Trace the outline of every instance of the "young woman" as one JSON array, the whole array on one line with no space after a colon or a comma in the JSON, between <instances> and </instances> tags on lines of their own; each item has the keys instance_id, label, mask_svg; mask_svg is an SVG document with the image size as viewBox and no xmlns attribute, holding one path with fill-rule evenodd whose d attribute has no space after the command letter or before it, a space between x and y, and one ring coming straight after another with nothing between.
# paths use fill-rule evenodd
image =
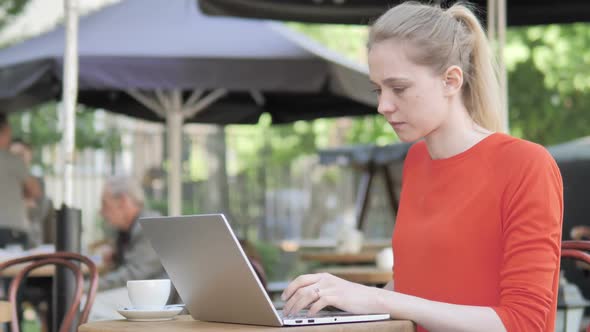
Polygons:
<instances>
[{"instance_id":1,"label":"young woman","mask_svg":"<svg viewBox=\"0 0 590 332\"><path fill-rule=\"evenodd\" d=\"M393 318L416 321L419 331L554 331L559 270L563 200L561 175L553 159L542 146L500 133L499 113L502 104L490 50L483 29L472 12L459 3L448 9L414 3L404 3L387 11L371 28L368 46L370 76L379 97L378 112L386 118L402 141L419 141L410 149L404 165L402 194L392 242L394 254L394 280L382 290L352 283L327 274L303 275L294 280L283 294L285 314L291 314L309 306L311 315L328 305L355 313L389 312Z\"/></svg>"}]
</instances>

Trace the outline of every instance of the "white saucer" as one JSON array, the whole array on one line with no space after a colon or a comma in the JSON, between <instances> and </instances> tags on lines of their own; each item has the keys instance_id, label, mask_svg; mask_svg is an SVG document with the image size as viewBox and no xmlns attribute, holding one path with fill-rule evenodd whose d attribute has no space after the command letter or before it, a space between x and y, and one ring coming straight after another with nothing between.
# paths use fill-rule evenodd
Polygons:
<instances>
[{"instance_id":1,"label":"white saucer","mask_svg":"<svg viewBox=\"0 0 590 332\"><path fill-rule=\"evenodd\" d=\"M171 320L183 310L183 307L175 306L170 307L163 307L162 309L154 310L141 310L130 307L126 307L118 309L117 312L126 318L131 321L160 321Z\"/></svg>"}]
</instances>

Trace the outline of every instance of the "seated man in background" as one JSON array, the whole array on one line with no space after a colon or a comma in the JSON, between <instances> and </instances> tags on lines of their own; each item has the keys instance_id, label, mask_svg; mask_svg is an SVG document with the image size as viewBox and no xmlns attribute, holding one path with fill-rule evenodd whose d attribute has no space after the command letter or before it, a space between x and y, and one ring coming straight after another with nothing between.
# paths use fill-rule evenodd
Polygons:
<instances>
[{"instance_id":1,"label":"seated man in background","mask_svg":"<svg viewBox=\"0 0 590 332\"><path fill-rule=\"evenodd\" d=\"M166 278L165 273L158 257L152 248L148 239L143 235L138 219L142 217L154 217L158 214L148 210L144 203L144 193L138 183L130 177L124 176L115 176L106 179L102 194L101 215L108 223L118 231L113 248L103 250L103 264L110 267L110 271L101 276L99 280L99 290L90 315L90 320L114 319L122 317L115 310L122 306L130 306L125 283L129 280L154 279Z\"/></svg>"}]
</instances>

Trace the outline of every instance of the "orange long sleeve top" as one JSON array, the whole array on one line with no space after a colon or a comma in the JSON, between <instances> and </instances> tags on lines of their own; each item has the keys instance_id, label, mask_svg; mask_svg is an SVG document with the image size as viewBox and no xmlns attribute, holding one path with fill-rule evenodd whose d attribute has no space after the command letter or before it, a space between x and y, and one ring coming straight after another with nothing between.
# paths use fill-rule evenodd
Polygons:
<instances>
[{"instance_id":1,"label":"orange long sleeve top","mask_svg":"<svg viewBox=\"0 0 590 332\"><path fill-rule=\"evenodd\" d=\"M455 304L491 307L498 315L508 331L554 331L559 273L563 202L563 187L560 172L554 160L542 146L503 134L494 133L466 151L447 159L432 160L424 142L418 142L409 150L404 167L400 205L392 240L394 255L394 291L431 300ZM420 326L417 331L426 331Z\"/></svg>"}]
</instances>

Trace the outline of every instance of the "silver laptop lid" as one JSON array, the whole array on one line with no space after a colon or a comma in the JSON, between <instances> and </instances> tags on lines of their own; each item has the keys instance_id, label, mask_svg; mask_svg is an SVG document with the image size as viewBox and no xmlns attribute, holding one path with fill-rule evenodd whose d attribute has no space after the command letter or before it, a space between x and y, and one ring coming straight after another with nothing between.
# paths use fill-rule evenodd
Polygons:
<instances>
[{"instance_id":1,"label":"silver laptop lid","mask_svg":"<svg viewBox=\"0 0 590 332\"><path fill-rule=\"evenodd\" d=\"M142 229L150 240L153 248L160 258L162 264L169 276L192 317L197 320L273 326L282 326L281 320L237 240L224 216L219 214L189 216L145 218L140 219Z\"/></svg>"}]
</instances>

